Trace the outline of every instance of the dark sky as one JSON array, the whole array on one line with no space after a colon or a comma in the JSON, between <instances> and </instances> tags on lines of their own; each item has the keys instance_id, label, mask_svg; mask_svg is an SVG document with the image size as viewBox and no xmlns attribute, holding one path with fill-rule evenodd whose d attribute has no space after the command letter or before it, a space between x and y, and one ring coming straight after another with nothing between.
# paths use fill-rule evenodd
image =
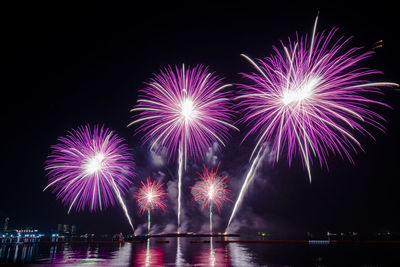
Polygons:
<instances>
[{"instance_id":1,"label":"dark sky","mask_svg":"<svg viewBox=\"0 0 400 267\"><path fill-rule=\"evenodd\" d=\"M318 29L340 28L339 35L353 36L352 45L370 47L374 42L384 39L384 47L362 64L384 71L384 75L375 79L399 82L400 43L397 23L399 10L380 1L373 6L352 6L330 2L323 7L320 3L312 7L281 2L272 6L244 0L239 4L188 1L184 4L161 4L151 1L144 5L108 4L97 2L75 4L57 1L45 3L15 2L1 5L1 89L2 139L0 199L0 221L9 216L11 227L33 226L45 230L56 228L58 223L76 223L79 232L107 232L128 231L129 227L120 207L116 206L97 214L83 213L66 214L68 210L49 192L41 192L47 182L43 168L50 146L69 129L88 123L102 123L115 130L128 141L138 163L138 174L135 185L143 175L159 171L166 173L165 182L175 179L176 166L171 164L160 169L151 165L145 148L139 145L139 136L133 136L134 131L125 127L130 121L130 110L136 101L137 93L152 74L168 64L205 64L232 83L242 82L238 72L253 70L238 54L245 53L253 57L263 57L273 52L272 46L298 33L310 34L318 9L320 13ZM251 228L276 232L373 231L383 230L400 231L399 157L399 144L400 92L387 91L383 100L394 108L378 110L387 120L385 133L372 129L377 141L358 135L365 151L354 155L355 165L334 157L329 158L330 170L322 170L316 165L312 166L313 184L309 184L307 176L298 160L290 170L284 160L274 167L265 164L249 193L238 219L253 218L249 224ZM221 169L231 177L233 200L237 196L241 180L245 174L253 141L239 144L245 130L242 125L242 133L236 133L226 149L217 155L222 161ZM198 205L187 201L188 230L197 231L208 220L203 213L198 219ZM161 226L174 223L175 217L172 210L155 216L154 222ZM145 221L138 216L133 196L124 196L137 225ZM222 230L228 219L232 206L227 204L216 227ZM196 176L196 166L192 167L186 178L188 187ZM190 193L186 188L185 198L190 200Z\"/></svg>"}]
</instances>

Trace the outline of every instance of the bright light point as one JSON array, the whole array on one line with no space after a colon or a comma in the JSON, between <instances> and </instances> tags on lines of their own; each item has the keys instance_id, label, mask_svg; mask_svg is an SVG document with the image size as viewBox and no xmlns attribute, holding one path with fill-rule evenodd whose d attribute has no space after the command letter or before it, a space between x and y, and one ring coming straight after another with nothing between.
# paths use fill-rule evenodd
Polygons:
<instances>
[{"instance_id":1,"label":"bright light point","mask_svg":"<svg viewBox=\"0 0 400 267\"><path fill-rule=\"evenodd\" d=\"M151 202L153 197L152 193L149 193L147 196L149 202Z\"/></svg>"},{"instance_id":2,"label":"bright light point","mask_svg":"<svg viewBox=\"0 0 400 267\"><path fill-rule=\"evenodd\" d=\"M104 158L105 158L104 154L100 153L98 153L93 157L88 160L85 166L86 171L90 174L96 173L97 172L101 170Z\"/></svg>"},{"instance_id":3,"label":"bright light point","mask_svg":"<svg viewBox=\"0 0 400 267\"><path fill-rule=\"evenodd\" d=\"M192 100L188 98L187 98L185 99L184 99L180 106L181 110L180 111L181 114L185 120L191 120L193 117L194 109L194 105Z\"/></svg>"},{"instance_id":4,"label":"bright light point","mask_svg":"<svg viewBox=\"0 0 400 267\"><path fill-rule=\"evenodd\" d=\"M210 186L209 195L209 199L212 200L213 199L214 189L213 185Z\"/></svg>"},{"instance_id":5,"label":"bright light point","mask_svg":"<svg viewBox=\"0 0 400 267\"><path fill-rule=\"evenodd\" d=\"M315 87L316 87L320 79L316 78L311 78L311 79L303 84L303 85L296 89L291 89L284 92L282 97L281 99L284 105L288 105L294 102L300 102L309 98L313 95Z\"/></svg>"}]
</instances>

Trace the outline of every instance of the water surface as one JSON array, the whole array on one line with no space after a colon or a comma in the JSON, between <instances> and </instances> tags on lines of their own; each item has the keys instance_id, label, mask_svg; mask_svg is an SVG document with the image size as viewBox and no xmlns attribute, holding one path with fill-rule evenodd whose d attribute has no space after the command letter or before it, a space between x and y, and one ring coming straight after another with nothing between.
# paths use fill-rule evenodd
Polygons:
<instances>
[{"instance_id":1,"label":"water surface","mask_svg":"<svg viewBox=\"0 0 400 267\"><path fill-rule=\"evenodd\" d=\"M217 243L218 238L214 238L210 243L202 243L197 241L208 241L208 238L179 237L181 238L153 238L143 243L95 243L91 244L79 243L69 243L54 245L48 244L0 245L0 264L10 263L52 266L332 266L400 266L400 246L366 246L350 245L334 246L330 245L320 246L313 246L289 244L253 244L231 243Z\"/></svg>"}]
</instances>

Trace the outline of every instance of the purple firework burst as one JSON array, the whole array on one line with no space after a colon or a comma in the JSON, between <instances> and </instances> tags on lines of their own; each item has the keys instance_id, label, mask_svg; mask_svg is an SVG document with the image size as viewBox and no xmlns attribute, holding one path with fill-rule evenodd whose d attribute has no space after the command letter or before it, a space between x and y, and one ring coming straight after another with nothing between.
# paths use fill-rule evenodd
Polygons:
<instances>
[{"instance_id":1,"label":"purple firework burst","mask_svg":"<svg viewBox=\"0 0 400 267\"><path fill-rule=\"evenodd\" d=\"M124 140L112 131L103 127L95 126L93 130L88 125L82 126L75 130L70 131L66 137L58 137L58 144L51 146L52 150L45 164L45 168L49 179L49 183L44 190L50 188L64 204L69 206L68 213L73 207L78 211L83 211L88 206L90 211L100 210L114 204L116 198L120 198L120 193L126 191L134 174L134 162L126 144L124 144Z\"/></svg>"},{"instance_id":2,"label":"purple firework burst","mask_svg":"<svg viewBox=\"0 0 400 267\"><path fill-rule=\"evenodd\" d=\"M297 36L296 42L289 39L288 47L282 42L283 50L274 47L275 54L265 58L254 61L242 54L256 69L257 73L241 74L252 83L241 85L241 93L239 107L246 111L243 121L252 126L244 138L255 133L258 140L252 155L266 142L272 143L272 148L277 162L281 151L285 146L287 150L287 157L290 165L292 160L298 153L301 157L303 164L307 169L311 183L310 165L312 161L312 156L320 163L321 167L327 166L327 157L329 153L337 154L352 161L350 152L362 147L354 136L353 132L358 132L372 136L366 129L364 125L371 125L381 130L385 130L380 121L384 119L371 109L371 105L388 105L373 99L373 94L382 94L380 87L391 86L399 86L395 83L383 82L369 82L368 77L381 72L358 66L359 62L371 56L374 51L365 51L360 47L347 48L349 39L341 37L334 41L335 28L328 32L315 33L317 22L316 18L313 33L310 40L303 36Z\"/></svg>"},{"instance_id":3,"label":"purple firework burst","mask_svg":"<svg viewBox=\"0 0 400 267\"><path fill-rule=\"evenodd\" d=\"M151 143L151 148L159 149L165 147L170 157L174 158L180 148L183 153L185 162L188 154L196 159L205 152L207 148L217 141L224 145L229 128L236 128L230 124L232 115L230 108L229 93L222 90L231 84L222 85L222 79L209 72L207 68L200 65L185 69L184 64L182 68L174 67L169 67L157 74L147 83L147 87L141 91L141 95L138 100L138 104L130 111L141 112L134 116L134 121L128 126L141 122L137 130L145 133L143 138L144 142Z\"/></svg>"}]
</instances>

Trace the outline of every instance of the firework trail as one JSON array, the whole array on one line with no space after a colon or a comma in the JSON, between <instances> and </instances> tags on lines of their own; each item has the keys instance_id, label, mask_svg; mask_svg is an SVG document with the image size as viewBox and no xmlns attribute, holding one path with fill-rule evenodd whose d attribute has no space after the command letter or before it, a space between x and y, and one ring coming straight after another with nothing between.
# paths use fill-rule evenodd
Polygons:
<instances>
[{"instance_id":1,"label":"firework trail","mask_svg":"<svg viewBox=\"0 0 400 267\"><path fill-rule=\"evenodd\" d=\"M161 149L165 148L169 153L169 159L174 159L178 156L178 231L179 233L181 210L181 189L183 172L186 167L188 155L198 161L215 141L224 145L224 141L228 139L228 129L238 129L231 124L232 113L229 107L230 103L230 93L223 90L231 84L222 85L222 79L217 77L214 73L209 73L207 68L200 65L186 69L182 64L182 68L170 67L166 68L156 75L147 83L147 87L141 91L142 95L138 98L138 104L130 111L138 112L130 126L137 123L142 124L137 128L137 132L143 132L143 143L151 143L151 148Z\"/></svg>"},{"instance_id":2,"label":"firework trail","mask_svg":"<svg viewBox=\"0 0 400 267\"><path fill-rule=\"evenodd\" d=\"M156 208L164 211L166 206L164 200L166 193L163 188L163 184L158 181L151 181L151 177L147 177L146 183L141 182L141 186L137 193L136 191L137 202L140 208L140 214L143 214L147 209L148 215L148 234L150 234L150 225L151 227L150 214L152 210L153 212Z\"/></svg>"},{"instance_id":3,"label":"firework trail","mask_svg":"<svg viewBox=\"0 0 400 267\"><path fill-rule=\"evenodd\" d=\"M180 225L181 211L181 192L182 184L183 166L183 159L182 146L179 146L179 150L178 165L178 219L177 217L178 223L177 231L179 234L180 228L179 230Z\"/></svg>"},{"instance_id":4,"label":"firework trail","mask_svg":"<svg viewBox=\"0 0 400 267\"><path fill-rule=\"evenodd\" d=\"M209 205L210 223L210 234L212 234L212 212L213 204L217 209L219 213L222 205L224 201L232 201L226 196L231 193L227 186L227 177L221 177L217 174L219 169L220 163L219 163L214 173L212 168L210 172L204 165L203 173L199 173L201 180L196 182L195 185L190 188L192 188L193 200L201 204L201 208L203 209Z\"/></svg>"},{"instance_id":5,"label":"firework trail","mask_svg":"<svg viewBox=\"0 0 400 267\"><path fill-rule=\"evenodd\" d=\"M367 78L382 72L358 66L359 62L373 55L374 51L365 51L359 47L347 48L350 38L341 37L334 41L335 28L328 32L316 33L317 17L310 42L307 37L298 36L296 41L289 40L288 47L282 42L283 49L279 50L274 46L275 55L254 61L245 55L241 55L256 68L257 73L246 74L242 72L243 77L248 79L252 84L240 84L241 91L239 107L246 113L242 121L251 126L245 138L253 134L257 136L257 143L252 153L251 158L256 154L262 144L271 142L273 155L277 163L281 151L286 148L286 155L290 166L294 157L299 154L306 169L311 183L311 172L310 167L314 157L321 167L327 166L327 157L331 153L347 159L352 162L351 151L357 152L357 147L362 150L361 145L354 136L352 132L358 132L364 135L372 136L366 129L364 125L369 125L384 131L384 127L379 121L385 120L370 108L375 105L389 106L372 98L375 94L382 94L380 87L398 86L398 84L387 82L369 82Z\"/></svg>"},{"instance_id":6,"label":"firework trail","mask_svg":"<svg viewBox=\"0 0 400 267\"><path fill-rule=\"evenodd\" d=\"M228 229L230 224L235 216L243 200L243 198L250 184L254 179L255 175L268 151L267 147L264 145L262 149L259 150L257 156L254 158L241 189L237 200L235 203L233 210L231 215L225 232L227 232L227 228Z\"/></svg>"},{"instance_id":7,"label":"firework trail","mask_svg":"<svg viewBox=\"0 0 400 267\"><path fill-rule=\"evenodd\" d=\"M91 212L108 207L109 205L113 206L116 198L121 205L133 231L133 226L125 205L122 199L121 192L126 192L134 174L134 161L123 139L113 132L106 128L95 126L93 130L88 125L82 126L75 130L70 131L67 136L58 138L59 143L51 147L52 150L45 164L45 169L50 182L43 191L51 187L53 193L56 193L57 199L61 199L63 204L69 206L68 213L74 208L78 211L83 211L87 206Z\"/></svg>"}]
</instances>

